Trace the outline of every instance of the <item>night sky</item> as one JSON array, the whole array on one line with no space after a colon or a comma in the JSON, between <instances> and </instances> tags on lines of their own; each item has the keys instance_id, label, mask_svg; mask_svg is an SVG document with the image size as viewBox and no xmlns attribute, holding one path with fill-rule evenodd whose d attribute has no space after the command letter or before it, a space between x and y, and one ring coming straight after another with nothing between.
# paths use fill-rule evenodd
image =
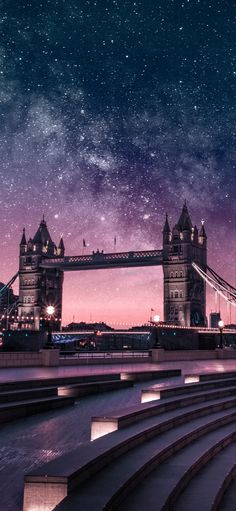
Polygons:
<instances>
[{"instance_id":1,"label":"night sky","mask_svg":"<svg viewBox=\"0 0 236 511\"><path fill-rule=\"evenodd\" d=\"M235 116L236 53L235 48L235 6L233 0L145 0L141 1L115 0L58 0L28 1L1 0L0 5L0 223L1 260L0 281L6 281L18 270L18 245L24 225L27 237L34 235L43 213L53 240L57 243L63 234L67 256L82 253L82 239L86 240L86 252L99 249L114 251L114 235L117 239L116 251L161 248L161 232L166 210L172 226L177 222L185 198L193 221L199 226L203 218L208 237L209 265L236 286L236 239L235 216L236 175ZM162 268L141 268L65 274L64 297L64 322L74 319L134 322L147 321L151 308L162 314ZM215 307L213 294L209 298L208 312ZM229 319L224 308L225 320Z\"/></svg>"}]
</instances>

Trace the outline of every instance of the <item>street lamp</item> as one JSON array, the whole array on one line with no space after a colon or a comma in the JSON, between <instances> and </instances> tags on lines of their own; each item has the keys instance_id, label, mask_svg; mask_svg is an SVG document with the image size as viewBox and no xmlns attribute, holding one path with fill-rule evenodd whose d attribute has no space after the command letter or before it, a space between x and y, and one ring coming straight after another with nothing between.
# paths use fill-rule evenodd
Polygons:
<instances>
[{"instance_id":1,"label":"street lamp","mask_svg":"<svg viewBox=\"0 0 236 511\"><path fill-rule=\"evenodd\" d=\"M220 332L220 341L219 348L222 349L223 347L223 334L224 322L223 320L219 320L218 325Z\"/></svg>"},{"instance_id":2,"label":"street lamp","mask_svg":"<svg viewBox=\"0 0 236 511\"><path fill-rule=\"evenodd\" d=\"M48 306L47 307L46 311L48 315L49 316L51 317L54 313L55 311L55 307L51 305L50 305Z\"/></svg>"},{"instance_id":3,"label":"street lamp","mask_svg":"<svg viewBox=\"0 0 236 511\"><path fill-rule=\"evenodd\" d=\"M50 305L48 306L47 306L46 310L48 317L48 324L47 343L47 347L51 347L53 343L52 342L52 333L51 322L51 318L53 315L55 311L55 307L51 305Z\"/></svg>"},{"instance_id":4,"label":"street lamp","mask_svg":"<svg viewBox=\"0 0 236 511\"><path fill-rule=\"evenodd\" d=\"M154 346L152 347L157 348L161 348L161 345L159 341L159 337L158 326L160 322L160 316L158 315L154 315L153 318L152 323L154 326L155 339Z\"/></svg>"}]
</instances>

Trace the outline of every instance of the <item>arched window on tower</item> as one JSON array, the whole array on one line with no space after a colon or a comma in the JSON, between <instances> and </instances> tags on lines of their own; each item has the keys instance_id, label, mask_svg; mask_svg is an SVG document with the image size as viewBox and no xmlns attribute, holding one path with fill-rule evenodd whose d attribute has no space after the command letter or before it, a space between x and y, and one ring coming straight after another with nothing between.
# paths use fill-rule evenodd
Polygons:
<instances>
[{"instance_id":1,"label":"arched window on tower","mask_svg":"<svg viewBox=\"0 0 236 511\"><path fill-rule=\"evenodd\" d=\"M173 278L174 277L174 273L172 272L170 272L170 278Z\"/></svg>"},{"instance_id":2,"label":"arched window on tower","mask_svg":"<svg viewBox=\"0 0 236 511\"><path fill-rule=\"evenodd\" d=\"M176 290L174 294L174 297L177 298L179 297L179 294L177 290Z\"/></svg>"}]
</instances>

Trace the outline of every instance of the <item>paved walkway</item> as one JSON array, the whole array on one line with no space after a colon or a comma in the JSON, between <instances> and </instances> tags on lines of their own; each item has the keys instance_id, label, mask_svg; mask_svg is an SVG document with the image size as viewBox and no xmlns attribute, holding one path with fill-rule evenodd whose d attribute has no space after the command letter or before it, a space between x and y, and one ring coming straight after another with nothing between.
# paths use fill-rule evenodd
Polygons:
<instances>
[{"instance_id":1,"label":"paved walkway","mask_svg":"<svg viewBox=\"0 0 236 511\"><path fill-rule=\"evenodd\" d=\"M134 363L108 364L102 365L102 363L97 365L75 366L65 366L49 368L41 367L37 368L12 368L0 369L0 382L15 380L37 379L79 375L115 373L123 371L143 371L163 369L173 369L182 368L183 374L191 374L209 372L219 372L236 370L236 359L234 360L223 360L218 361L214 360L196 361L183 361L155 363Z\"/></svg>"},{"instance_id":2,"label":"paved walkway","mask_svg":"<svg viewBox=\"0 0 236 511\"><path fill-rule=\"evenodd\" d=\"M11 424L2 425L0 435L0 475L1 497L0 511L22 511L23 493L23 475L32 469L58 456L74 449L81 443L90 440L90 420L92 415L106 414L118 408L140 404L141 389L148 386L148 382L142 382L131 388L88 397L79 400L75 407L49 412L18 420ZM190 374L208 372L236 370L236 361L194 361L193 363L189 362L164 363L160 364L117 364L102 366L81 366L53 368L42 368L0 369L0 381L20 380L64 376L126 371L128 370L139 371L169 368L182 368L184 374ZM163 385L168 385L168 380L163 380ZM154 380L150 384L161 383Z\"/></svg>"}]
</instances>

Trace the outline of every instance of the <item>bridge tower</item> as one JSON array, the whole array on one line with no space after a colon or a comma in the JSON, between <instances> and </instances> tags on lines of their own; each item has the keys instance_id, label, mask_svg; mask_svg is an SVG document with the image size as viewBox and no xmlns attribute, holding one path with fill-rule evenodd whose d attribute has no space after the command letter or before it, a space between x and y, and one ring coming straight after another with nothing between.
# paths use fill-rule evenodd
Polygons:
<instances>
[{"instance_id":1,"label":"bridge tower","mask_svg":"<svg viewBox=\"0 0 236 511\"><path fill-rule=\"evenodd\" d=\"M192 267L192 262L196 262L205 272L207 261L207 239L203 222L199 232L196 226L193 227L185 201L181 214L177 223L171 231L167 215L163 230L163 261L164 283L164 321L168 323L183 326L206 326L206 300L205 283Z\"/></svg>"},{"instance_id":2,"label":"bridge tower","mask_svg":"<svg viewBox=\"0 0 236 511\"><path fill-rule=\"evenodd\" d=\"M48 326L49 316L48 318L47 308L50 304L56 309L53 315L50 319L50 325L53 329L60 330L61 323L62 301L63 271L55 268L45 269L41 268L41 262L46 259L56 259L64 256L64 245L62 237L61 239L58 248L52 240L45 221L43 218L34 237L26 240L25 230L24 228L20 246L19 269L19 305L18 309L19 325L22 328L33 329L38 330L42 327Z\"/></svg>"}]
</instances>

